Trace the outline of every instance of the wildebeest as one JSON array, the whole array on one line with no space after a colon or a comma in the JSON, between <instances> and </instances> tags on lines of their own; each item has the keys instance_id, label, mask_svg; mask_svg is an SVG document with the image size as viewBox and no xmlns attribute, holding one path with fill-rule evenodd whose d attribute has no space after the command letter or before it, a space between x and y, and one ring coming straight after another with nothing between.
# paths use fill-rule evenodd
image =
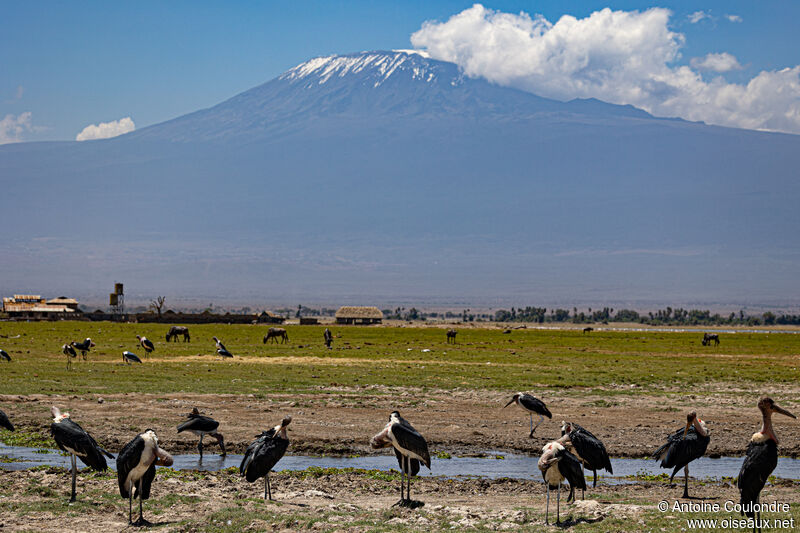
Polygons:
<instances>
[{"instance_id":1,"label":"wildebeest","mask_svg":"<svg viewBox=\"0 0 800 533\"><path fill-rule=\"evenodd\" d=\"M289 340L287 331L283 328L274 328L269 328L267 333L263 339L263 343L270 341L278 342L277 338L281 338L281 343L287 343Z\"/></svg>"},{"instance_id":2,"label":"wildebeest","mask_svg":"<svg viewBox=\"0 0 800 533\"><path fill-rule=\"evenodd\" d=\"M714 333L705 333L702 341L702 345L705 345L703 346L710 345L714 341L715 345L719 345L720 342L718 334Z\"/></svg>"},{"instance_id":3,"label":"wildebeest","mask_svg":"<svg viewBox=\"0 0 800 533\"><path fill-rule=\"evenodd\" d=\"M449 329L446 334L448 344L451 343L455 344L456 340L457 330L453 329Z\"/></svg>"},{"instance_id":4,"label":"wildebeest","mask_svg":"<svg viewBox=\"0 0 800 533\"><path fill-rule=\"evenodd\" d=\"M190 336L188 327L182 326L172 326L169 331L166 335L166 341L169 342L174 339L176 343L178 340L178 336L183 335L184 342L190 342Z\"/></svg>"},{"instance_id":5,"label":"wildebeest","mask_svg":"<svg viewBox=\"0 0 800 533\"><path fill-rule=\"evenodd\" d=\"M328 349L332 349L332 346L333 338L332 334L328 328L326 328L323 333L324 341L325 344Z\"/></svg>"},{"instance_id":6,"label":"wildebeest","mask_svg":"<svg viewBox=\"0 0 800 533\"><path fill-rule=\"evenodd\" d=\"M592 327L586 327L583 329L583 333L588 333L593 331L595 329Z\"/></svg>"}]
</instances>

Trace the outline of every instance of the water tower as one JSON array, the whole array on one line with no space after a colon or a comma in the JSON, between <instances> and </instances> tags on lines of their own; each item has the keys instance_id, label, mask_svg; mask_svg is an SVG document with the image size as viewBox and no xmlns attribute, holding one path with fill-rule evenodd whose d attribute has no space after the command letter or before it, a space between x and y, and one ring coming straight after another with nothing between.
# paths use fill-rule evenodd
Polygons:
<instances>
[{"instance_id":1,"label":"water tower","mask_svg":"<svg viewBox=\"0 0 800 533\"><path fill-rule=\"evenodd\" d=\"M114 292L110 293L109 297L110 309L111 307L112 320L121 320L125 312L124 307L124 297L123 284L115 282L114 287Z\"/></svg>"}]
</instances>

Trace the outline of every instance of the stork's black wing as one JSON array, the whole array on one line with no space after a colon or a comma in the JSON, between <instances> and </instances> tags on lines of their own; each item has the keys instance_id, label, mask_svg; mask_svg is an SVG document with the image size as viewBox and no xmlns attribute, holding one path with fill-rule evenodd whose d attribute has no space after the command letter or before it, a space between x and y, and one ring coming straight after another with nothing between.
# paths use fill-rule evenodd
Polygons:
<instances>
[{"instance_id":1,"label":"stork's black wing","mask_svg":"<svg viewBox=\"0 0 800 533\"><path fill-rule=\"evenodd\" d=\"M252 482L266 475L284 455L288 447L289 441L280 437L275 436L274 428L265 432L247 448L245 455L240 466L240 475L244 476L248 482Z\"/></svg>"},{"instance_id":2,"label":"stork's black wing","mask_svg":"<svg viewBox=\"0 0 800 533\"><path fill-rule=\"evenodd\" d=\"M120 493L123 498L130 498L125 483L129 474L138 464L145 447L145 443L141 436L137 435L136 437L124 446L117 457L116 461L118 482Z\"/></svg>"},{"instance_id":3,"label":"stork's black wing","mask_svg":"<svg viewBox=\"0 0 800 533\"><path fill-rule=\"evenodd\" d=\"M566 478L572 488L586 489L586 483L580 462L577 457L565 449L560 454L560 458L557 465L562 476Z\"/></svg>"},{"instance_id":4,"label":"stork's black wing","mask_svg":"<svg viewBox=\"0 0 800 533\"><path fill-rule=\"evenodd\" d=\"M0 350L0 358L9 362L11 361L11 358L8 353L3 350Z\"/></svg>"},{"instance_id":5,"label":"stork's black wing","mask_svg":"<svg viewBox=\"0 0 800 533\"><path fill-rule=\"evenodd\" d=\"M223 357L228 357L232 358L233 356L230 352L223 348L217 350L218 355L222 356Z\"/></svg>"},{"instance_id":6,"label":"stork's black wing","mask_svg":"<svg viewBox=\"0 0 800 533\"><path fill-rule=\"evenodd\" d=\"M208 433L214 431L218 428L219 422L209 417L201 415L195 415L191 414L189 420L180 424L177 428L177 432L179 433L183 431L199 431Z\"/></svg>"},{"instance_id":7,"label":"stork's black wing","mask_svg":"<svg viewBox=\"0 0 800 533\"><path fill-rule=\"evenodd\" d=\"M78 424L70 419L64 419L57 423L55 422L51 424L51 433L53 437L60 449L71 453L74 452L79 459L86 465L98 471L104 471L108 468L104 454L111 458L112 456L100 447L94 439Z\"/></svg>"},{"instance_id":8,"label":"stork's black wing","mask_svg":"<svg viewBox=\"0 0 800 533\"><path fill-rule=\"evenodd\" d=\"M0 411L0 427L6 428L10 431L14 431L15 429L13 425L5 413L1 410Z\"/></svg>"},{"instance_id":9,"label":"stork's black wing","mask_svg":"<svg viewBox=\"0 0 800 533\"><path fill-rule=\"evenodd\" d=\"M417 431L406 421L402 419L400 423L396 423L392 425L391 431L400 447L416 454L422 458L422 462L430 469L431 463L427 443L422 435Z\"/></svg>"},{"instance_id":10,"label":"stork's black wing","mask_svg":"<svg viewBox=\"0 0 800 533\"><path fill-rule=\"evenodd\" d=\"M696 459L701 457L705 454L707 447L710 442L710 436L703 437L698 435L694 427L690 427L684 438L684 433L685 429L681 429L668 436L667 442L658 449L654 454L656 460L661 459L661 468L674 468L672 477L681 469Z\"/></svg>"},{"instance_id":11,"label":"stork's black wing","mask_svg":"<svg viewBox=\"0 0 800 533\"><path fill-rule=\"evenodd\" d=\"M546 417L552 419L552 415L546 406L545 403L531 395L525 394L520 397L520 403L525 409L529 410Z\"/></svg>"},{"instance_id":12,"label":"stork's black wing","mask_svg":"<svg viewBox=\"0 0 800 533\"><path fill-rule=\"evenodd\" d=\"M740 502L743 506L747 504L756 502L768 478L777 465L778 456L776 443L770 439L763 443L750 443L747 448L746 457L740 470L737 480L737 486L740 492ZM753 511L745 513L747 517L754 517Z\"/></svg>"},{"instance_id":13,"label":"stork's black wing","mask_svg":"<svg viewBox=\"0 0 800 533\"><path fill-rule=\"evenodd\" d=\"M397 458L399 466L401 471L411 476L415 476L419 473L420 469L420 463L418 459L413 458L409 460L409 466L407 469L406 463L406 459L397 449L393 449Z\"/></svg>"},{"instance_id":14,"label":"stork's black wing","mask_svg":"<svg viewBox=\"0 0 800 533\"><path fill-rule=\"evenodd\" d=\"M614 473L613 472L609 456L603 443L595 436L585 429L581 428L572 431L569 437L577 453L585 462L587 468L594 471L604 469L610 473Z\"/></svg>"},{"instance_id":15,"label":"stork's black wing","mask_svg":"<svg viewBox=\"0 0 800 533\"><path fill-rule=\"evenodd\" d=\"M148 349L152 351L154 351L155 348L153 343L148 339L147 339L142 342L142 344L143 346Z\"/></svg>"}]
</instances>

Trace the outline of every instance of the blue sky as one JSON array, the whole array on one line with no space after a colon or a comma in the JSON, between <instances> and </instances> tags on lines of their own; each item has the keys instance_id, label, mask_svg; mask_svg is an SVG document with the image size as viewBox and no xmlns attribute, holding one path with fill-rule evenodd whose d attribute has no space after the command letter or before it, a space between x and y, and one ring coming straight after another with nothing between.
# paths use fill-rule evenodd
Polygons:
<instances>
[{"instance_id":1,"label":"blue sky","mask_svg":"<svg viewBox=\"0 0 800 533\"><path fill-rule=\"evenodd\" d=\"M28 121L16 131L6 129L6 140L71 140L87 125L131 117L139 129L216 103L270 79L312 56L376 49L411 48L410 38L428 19L444 22L474 5L472 1L275 2L23 2L4 1L0 9L0 119L20 120L25 113ZM669 29L685 37L673 66L690 64L691 59L726 51L738 60L738 69L716 73L729 83L743 84L763 71L775 71L800 64L800 40L797 36L800 1L767 2L737 1L699 2L500 2L484 1L484 7L494 12L540 14L553 24L565 13L581 19L602 8L625 11L662 7L671 10ZM493 81L537 90L536 80L498 78ZM663 109L664 114L692 113L677 107ZM700 11L706 15L693 24L688 15ZM640 105L658 110L656 103L642 101ZM771 129L793 131L779 124ZM547 95L558 97L559 86ZM476 72L492 79L493 72ZM742 20L732 21L725 15L734 15Z\"/></svg>"}]
</instances>

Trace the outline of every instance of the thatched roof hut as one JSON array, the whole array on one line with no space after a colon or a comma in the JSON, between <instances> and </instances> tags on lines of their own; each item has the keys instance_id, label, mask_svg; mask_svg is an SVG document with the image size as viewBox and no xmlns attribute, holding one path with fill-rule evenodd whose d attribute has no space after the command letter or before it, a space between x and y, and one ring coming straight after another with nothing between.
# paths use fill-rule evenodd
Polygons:
<instances>
[{"instance_id":1,"label":"thatched roof hut","mask_svg":"<svg viewBox=\"0 0 800 533\"><path fill-rule=\"evenodd\" d=\"M338 324L372 324L381 323L383 318L383 313L377 307L371 306L343 306L335 314L336 320Z\"/></svg>"}]
</instances>

